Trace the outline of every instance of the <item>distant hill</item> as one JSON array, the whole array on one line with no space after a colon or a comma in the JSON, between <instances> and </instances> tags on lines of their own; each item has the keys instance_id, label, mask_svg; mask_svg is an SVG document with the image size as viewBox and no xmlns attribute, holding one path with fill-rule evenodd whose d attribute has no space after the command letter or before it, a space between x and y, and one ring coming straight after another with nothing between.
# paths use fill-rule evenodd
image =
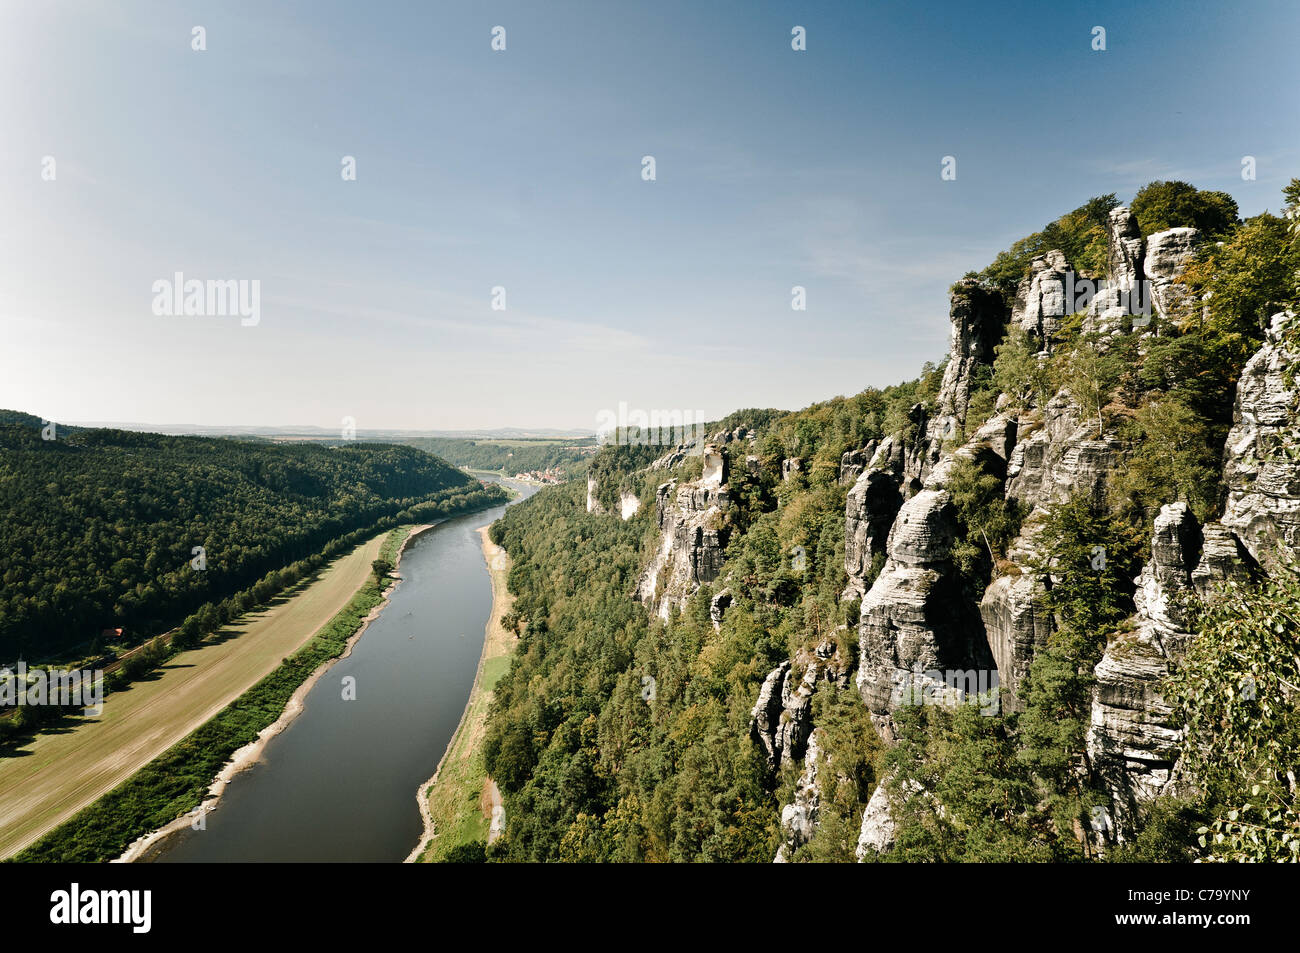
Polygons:
<instances>
[{"instance_id":1,"label":"distant hill","mask_svg":"<svg viewBox=\"0 0 1300 953\"><path fill-rule=\"evenodd\" d=\"M90 428L104 428L177 435L230 436L294 439L341 440L341 428L330 428L313 425L279 425L275 426L229 425L161 424L130 422L81 422L80 426ZM358 428L355 435L357 440L380 440L399 443L419 438L490 439L580 439L594 436L594 431L504 427L494 429L472 430L415 430Z\"/></svg>"},{"instance_id":2,"label":"distant hill","mask_svg":"<svg viewBox=\"0 0 1300 953\"><path fill-rule=\"evenodd\" d=\"M0 411L0 663L21 653L39 658L87 641L103 629L121 627L141 636L168 628L203 603L227 598L272 571L317 552L327 541L429 502L450 508L497 494L442 460L414 447L368 442L332 448L316 443L282 444L188 436L172 436L107 429L57 428L57 440L41 439L40 418L15 411ZM206 568L200 572L190 567L195 545L205 547Z\"/></svg>"}]
</instances>

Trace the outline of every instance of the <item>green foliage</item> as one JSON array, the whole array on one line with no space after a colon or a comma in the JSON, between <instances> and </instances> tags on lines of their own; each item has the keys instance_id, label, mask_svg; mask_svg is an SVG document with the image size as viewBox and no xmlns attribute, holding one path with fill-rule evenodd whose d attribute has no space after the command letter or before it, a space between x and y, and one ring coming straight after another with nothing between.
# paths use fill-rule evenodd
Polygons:
<instances>
[{"instance_id":1,"label":"green foliage","mask_svg":"<svg viewBox=\"0 0 1300 953\"><path fill-rule=\"evenodd\" d=\"M1300 861L1300 807L1295 769L1300 760L1300 579L1284 570L1275 577L1246 586L1233 586L1206 605L1193 605L1193 639L1184 660L1166 682L1165 694L1187 727L1180 757L1202 791L1204 812L1211 820L1197 831L1207 859L1229 861Z\"/></svg>"},{"instance_id":2,"label":"green foliage","mask_svg":"<svg viewBox=\"0 0 1300 953\"><path fill-rule=\"evenodd\" d=\"M1051 581L1042 600L1054 623L1046 647L1035 655L1019 693L1024 708L1019 718L1020 746L1018 757L1030 768L1042 787L1042 797L1063 837L1088 818L1088 808L1101 801L1090 793L1084 741L1090 713L1093 670L1105 650L1107 635L1132 612L1132 579L1138 568L1143 538L1129 526L1098 507L1094 501L1077 497L1053 507L1036 528L1036 543L1042 559L1030 568Z\"/></svg>"},{"instance_id":3,"label":"green foliage","mask_svg":"<svg viewBox=\"0 0 1300 953\"><path fill-rule=\"evenodd\" d=\"M487 843L482 841L476 841L471 843L459 844L449 850L438 862L443 863L461 864L470 863L487 863Z\"/></svg>"},{"instance_id":4,"label":"green foliage","mask_svg":"<svg viewBox=\"0 0 1300 953\"><path fill-rule=\"evenodd\" d=\"M1272 314L1297 305L1296 273L1300 266L1300 243L1293 238L1286 219L1265 213L1247 220L1230 232L1221 245L1207 244L1182 277L1182 282L1192 293L1194 303L1181 318L1181 326L1203 329L1218 358L1239 367L1259 347Z\"/></svg>"},{"instance_id":5,"label":"green foliage","mask_svg":"<svg viewBox=\"0 0 1300 953\"><path fill-rule=\"evenodd\" d=\"M1034 343L1028 334L1018 327L1010 327L1004 340L995 347L995 360L992 372L992 388L996 394L1006 394L1010 398L1009 411L1022 411L1034 407L1044 408L1055 389L1050 367L1047 361L1039 357Z\"/></svg>"},{"instance_id":6,"label":"green foliage","mask_svg":"<svg viewBox=\"0 0 1300 953\"><path fill-rule=\"evenodd\" d=\"M1165 503L1187 501L1200 521L1209 520L1219 507L1218 473L1221 441L1216 442L1206 421L1183 403L1177 396L1151 398L1120 428L1122 436L1133 442L1125 468L1115 473L1111 483L1112 499L1118 510L1136 523L1148 524Z\"/></svg>"},{"instance_id":7,"label":"green foliage","mask_svg":"<svg viewBox=\"0 0 1300 953\"><path fill-rule=\"evenodd\" d=\"M630 490L640 496L640 477L637 472L674 448L678 440L670 438L666 444L657 443L610 443L603 446L591 460L587 475L596 480L596 500L608 514L619 512L620 495L623 491ZM688 457L687 466L702 467L701 457Z\"/></svg>"},{"instance_id":8,"label":"green foliage","mask_svg":"<svg viewBox=\"0 0 1300 953\"><path fill-rule=\"evenodd\" d=\"M1106 422L1105 410L1119 381L1123 367L1119 352L1114 349L1104 349L1101 334L1095 332L1079 336L1073 349L1063 352L1064 358L1060 372L1060 381L1079 408L1082 419L1096 421L1096 436L1100 437L1105 430Z\"/></svg>"},{"instance_id":9,"label":"green foliage","mask_svg":"<svg viewBox=\"0 0 1300 953\"><path fill-rule=\"evenodd\" d=\"M1238 207L1236 202L1227 192L1199 190L1184 181L1154 181L1139 190L1130 206L1144 236L1176 227L1193 227L1199 229L1207 239L1215 239L1230 229L1237 221Z\"/></svg>"},{"instance_id":10,"label":"green foliage","mask_svg":"<svg viewBox=\"0 0 1300 953\"><path fill-rule=\"evenodd\" d=\"M958 459L952 470L947 486L960 528L959 538L954 548L953 557L957 570L968 583L974 597L981 593L996 560L1005 554L1007 544L1018 534L1023 514L1022 509L1013 501L1005 498L1002 479L977 463Z\"/></svg>"},{"instance_id":11,"label":"green foliage","mask_svg":"<svg viewBox=\"0 0 1300 953\"><path fill-rule=\"evenodd\" d=\"M811 842L796 852L792 860L818 862L850 862L854 860L863 811L877 781L884 747L856 690L852 687L841 689L830 682L822 681L813 697L813 719L821 753L817 781L819 800L819 822Z\"/></svg>"},{"instance_id":12,"label":"green foliage","mask_svg":"<svg viewBox=\"0 0 1300 953\"><path fill-rule=\"evenodd\" d=\"M1185 863L1195 860L1196 830L1201 821L1201 814L1195 805L1169 797L1159 797L1145 808L1145 816L1135 838L1128 842L1114 846L1108 851L1105 860L1116 863Z\"/></svg>"},{"instance_id":13,"label":"green foliage","mask_svg":"<svg viewBox=\"0 0 1300 953\"><path fill-rule=\"evenodd\" d=\"M898 742L887 754L886 765L892 776L885 782L897 828L897 846L886 859L893 861L932 862L1041 862L1065 859L1070 855L1070 841L1063 839L1041 813L1038 786L1018 755L1009 717L984 715L978 705L905 705L894 714Z\"/></svg>"}]
</instances>

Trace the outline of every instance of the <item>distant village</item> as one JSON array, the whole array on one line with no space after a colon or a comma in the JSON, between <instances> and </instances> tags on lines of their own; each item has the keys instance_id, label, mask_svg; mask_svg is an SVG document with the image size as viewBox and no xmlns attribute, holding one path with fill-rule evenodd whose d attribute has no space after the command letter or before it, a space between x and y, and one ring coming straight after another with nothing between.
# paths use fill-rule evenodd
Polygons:
<instances>
[{"instance_id":1,"label":"distant village","mask_svg":"<svg viewBox=\"0 0 1300 953\"><path fill-rule=\"evenodd\" d=\"M534 470L519 472L514 478L527 483L534 483L542 485L557 485L566 481L566 475L560 467L552 467L542 470Z\"/></svg>"}]
</instances>

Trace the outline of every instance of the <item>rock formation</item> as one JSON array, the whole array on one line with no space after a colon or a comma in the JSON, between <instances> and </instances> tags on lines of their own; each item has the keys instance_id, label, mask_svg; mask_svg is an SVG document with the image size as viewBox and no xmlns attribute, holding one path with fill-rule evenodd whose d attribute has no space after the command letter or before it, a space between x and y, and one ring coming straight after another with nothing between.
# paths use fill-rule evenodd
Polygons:
<instances>
[{"instance_id":1,"label":"rock formation","mask_svg":"<svg viewBox=\"0 0 1300 953\"><path fill-rule=\"evenodd\" d=\"M1072 270L1061 251L1050 251L1045 256L1034 259L1031 265L1031 275L1022 280L1012 312L1011 322L1026 332L1042 349L1057 341L1067 311L1066 280Z\"/></svg>"},{"instance_id":2,"label":"rock formation","mask_svg":"<svg viewBox=\"0 0 1300 953\"><path fill-rule=\"evenodd\" d=\"M1267 342L1246 364L1238 384L1234 413L1234 424L1228 435L1225 457L1225 481L1228 486L1228 499L1222 522L1241 542L1255 561L1270 569L1294 559L1300 548L1300 469L1285 453L1300 446L1300 430L1296 418L1296 388L1288 385L1287 373L1300 356L1286 346L1281 334L1293 316L1281 313L1272 319Z\"/></svg>"},{"instance_id":3,"label":"rock formation","mask_svg":"<svg viewBox=\"0 0 1300 953\"><path fill-rule=\"evenodd\" d=\"M701 584L715 580L721 569L727 533L721 516L729 505L729 490L725 480L725 457L713 443L703 449L703 472L700 479L679 485L672 480L659 486L656 495L657 520L660 532L660 543L650 563L643 572L636 591L636 598L666 621L673 609L680 609Z\"/></svg>"},{"instance_id":4,"label":"rock formation","mask_svg":"<svg viewBox=\"0 0 1300 953\"><path fill-rule=\"evenodd\" d=\"M751 713L751 735L766 754L769 770L775 771L786 760L804 759L804 749L812 730L811 701L819 681L827 680L845 688L851 679L848 665L832 642L826 639L811 652L800 653L795 659L782 662L766 677ZM796 681L796 671L803 672Z\"/></svg>"},{"instance_id":5,"label":"rock formation","mask_svg":"<svg viewBox=\"0 0 1300 953\"><path fill-rule=\"evenodd\" d=\"M1193 298L1185 287L1175 282L1195 256L1200 240L1200 233L1196 228L1180 227L1152 234L1147 240L1143 270L1144 276L1150 284L1149 292L1151 303L1160 317L1165 318L1182 311L1192 303Z\"/></svg>"},{"instance_id":6,"label":"rock formation","mask_svg":"<svg viewBox=\"0 0 1300 953\"><path fill-rule=\"evenodd\" d=\"M975 368L979 365L992 365L995 356L994 348L1002 338L1008 318L1007 308L1000 293L990 290L971 280L963 280L955 285L950 297L950 344L949 357L937 401L939 417L938 432L932 436L951 436L942 432L945 428L944 418L951 416L956 419L956 430L964 426Z\"/></svg>"},{"instance_id":7,"label":"rock formation","mask_svg":"<svg viewBox=\"0 0 1300 953\"><path fill-rule=\"evenodd\" d=\"M780 823L783 840L774 859L774 863L784 863L801 847L810 842L819 822L820 802L818 779L822 758L817 731L813 730L809 736L804 761L804 768L796 784L793 801L782 808Z\"/></svg>"}]
</instances>

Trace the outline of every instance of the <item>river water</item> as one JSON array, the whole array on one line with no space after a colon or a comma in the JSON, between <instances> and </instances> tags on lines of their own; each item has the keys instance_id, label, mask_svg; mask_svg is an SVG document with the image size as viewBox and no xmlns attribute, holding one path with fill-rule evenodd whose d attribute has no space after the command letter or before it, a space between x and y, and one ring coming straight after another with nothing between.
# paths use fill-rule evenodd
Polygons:
<instances>
[{"instance_id":1,"label":"river water","mask_svg":"<svg viewBox=\"0 0 1300 953\"><path fill-rule=\"evenodd\" d=\"M188 829L170 837L149 860L185 862L305 861L402 861L422 835L423 826L416 801L417 789L432 775L457 726L472 687L493 600L477 528L494 521L505 509L500 506L445 521L410 542L400 563L402 580L346 659L336 662L306 695L304 710L264 748L260 762L235 777L199 831ZM344 678L355 678L355 699L344 700ZM505 479L525 499L537 488Z\"/></svg>"}]
</instances>

